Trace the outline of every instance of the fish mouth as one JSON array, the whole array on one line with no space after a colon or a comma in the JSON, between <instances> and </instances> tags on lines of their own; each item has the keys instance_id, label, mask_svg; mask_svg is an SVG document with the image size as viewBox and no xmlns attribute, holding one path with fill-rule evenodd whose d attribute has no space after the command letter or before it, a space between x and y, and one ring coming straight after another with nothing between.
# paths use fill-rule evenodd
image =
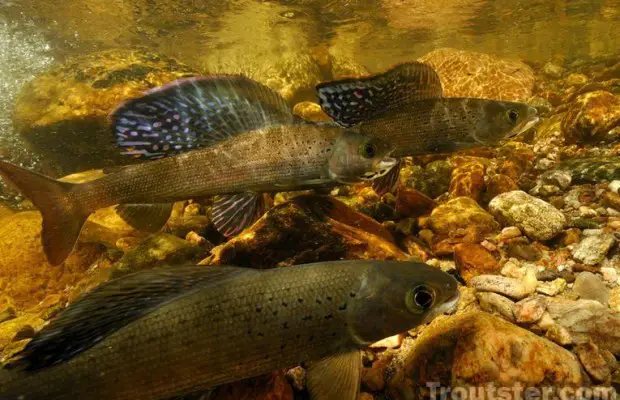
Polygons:
<instances>
[{"instance_id":1,"label":"fish mouth","mask_svg":"<svg viewBox=\"0 0 620 400\"><path fill-rule=\"evenodd\" d=\"M377 166L377 171L370 171L363 174L360 178L363 180L372 180L383 176L389 172L399 161L394 158L388 157L381 160Z\"/></svg>"},{"instance_id":2,"label":"fish mouth","mask_svg":"<svg viewBox=\"0 0 620 400\"><path fill-rule=\"evenodd\" d=\"M432 312L429 314L425 320L425 322L430 322L436 317L440 315L447 314L451 314L456 311L458 302L460 298L460 291L457 290L455 294Z\"/></svg>"},{"instance_id":3,"label":"fish mouth","mask_svg":"<svg viewBox=\"0 0 620 400\"><path fill-rule=\"evenodd\" d=\"M522 133L526 131L535 125L540 121L540 117L536 116L526 121L524 121L513 130L507 137L510 138L515 137Z\"/></svg>"}]
</instances>

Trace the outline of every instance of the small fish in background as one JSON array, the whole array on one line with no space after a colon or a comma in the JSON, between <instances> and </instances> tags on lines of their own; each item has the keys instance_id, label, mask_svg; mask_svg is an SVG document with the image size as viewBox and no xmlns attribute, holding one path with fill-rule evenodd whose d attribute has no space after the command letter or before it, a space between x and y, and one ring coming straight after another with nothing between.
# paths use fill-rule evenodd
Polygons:
<instances>
[{"instance_id":1,"label":"small fish in background","mask_svg":"<svg viewBox=\"0 0 620 400\"><path fill-rule=\"evenodd\" d=\"M346 79L321 83L315 87L322 109L335 121L345 127L357 129L359 133L372 134L393 144L395 148L393 155L397 157L413 156L437 152L451 152L474 147L499 145L504 141L525 131L537 123L539 119L535 108L523 103L470 98L445 98L439 77L432 67L417 61L400 65L380 74L358 79ZM388 173L372 182L374 190L381 195L393 190L398 181L400 164Z\"/></svg>"},{"instance_id":2,"label":"small fish in background","mask_svg":"<svg viewBox=\"0 0 620 400\"><path fill-rule=\"evenodd\" d=\"M417 262L377 261L363 260L325 262L262 270L222 266L188 266L168 267L138 272L104 284L79 298L41 330L12 361L0 370L0 399L5 400L71 400L75 399L122 400L158 400L184 395L309 362L307 387L312 400L357 400L361 378L361 349L384 338L409 330L455 308L459 295L457 281L450 275L436 268Z\"/></svg>"},{"instance_id":3,"label":"small fish in background","mask_svg":"<svg viewBox=\"0 0 620 400\"><path fill-rule=\"evenodd\" d=\"M353 133L337 125L307 123L295 117L283 98L270 88L244 77L220 75L182 80L151 92L146 98L139 98L124 104L113 117L119 145L123 146L129 154L160 159L114 169L99 179L81 184L72 184L58 181L0 160L0 175L15 186L41 211L43 217L42 244L49 262L54 265L61 264L70 254L89 215L97 209L118 204L119 214L132 225L147 230L158 230L165 224L174 201L220 195L213 207L212 217L217 228L227 235L233 235L250 225L260 212L261 193L330 187L373 179L387 173L398 161L388 156L393 148L388 142L363 134Z\"/></svg>"}]
</instances>

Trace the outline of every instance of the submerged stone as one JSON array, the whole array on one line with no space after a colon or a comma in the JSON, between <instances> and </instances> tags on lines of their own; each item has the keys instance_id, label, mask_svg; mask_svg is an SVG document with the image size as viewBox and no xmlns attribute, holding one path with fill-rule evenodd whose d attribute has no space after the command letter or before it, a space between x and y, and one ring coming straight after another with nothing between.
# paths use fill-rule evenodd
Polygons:
<instances>
[{"instance_id":1,"label":"submerged stone","mask_svg":"<svg viewBox=\"0 0 620 400\"><path fill-rule=\"evenodd\" d=\"M582 272L577 275L574 284L573 289L582 299L595 300L606 306L609 300L609 290L601 278L596 274L589 272Z\"/></svg>"},{"instance_id":2,"label":"submerged stone","mask_svg":"<svg viewBox=\"0 0 620 400\"><path fill-rule=\"evenodd\" d=\"M565 136L567 144L580 143L591 143L599 141L605 138L608 132L620 124L620 98L611 93L604 91L594 91L579 96L570 106L562 121L562 130Z\"/></svg>"},{"instance_id":3,"label":"submerged stone","mask_svg":"<svg viewBox=\"0 0 620 400\"><path fill-rule=\"evenodd\" d=\"M233 265L262 268L341 259L389 259L404 260L409 256L397 247L391 233L375 220L350 208L332 197L311 195L296 197L271 209L252 226L226 243L214 248L211 256L202 263Z\"/></svg>"},{"instance_id":4,"label":"submerged stone","mask_svg":"<svg viewBox=\"0 0 620 400\"><path fill-rule=\"evenodd\" d=\"M561 232L566 224L566 219L563 213L549 203L534 197L522 191L514 191L501 194L493 199L489 204L489 209L500 221L504 221L507 224L516 226L530 238L536 240L547 240L551 239Z\"/></svg>"},{"instance_id":5,"label":"submerged stone","mask_svg":"<svg viewBox=\"0 0 620 400\"><path fill-rule=\"evenodd\" d=\"M472 311L448 318L437 318L402 355L399 361L404 365L405 373L390 383L399 388L400 394L405 398L424 398L433 393L427 383L434 382L444 387L484 387L488 385L508 387L518 384L528 387L577 387L582 384L582 376L579 362L573 354L552 342L502 319L483 312ZM410 379L413 383L413 393L406 393L404 379Z\"/></svg>"},{"instance_id":6,"label":"submerged stone","mask_svg":"<svg viewBox=\"0 0 620 400\"><path fill-rule=\"evenodd\" d=\"M499 264L491 252L490 252L482 246L477 244L463 243L455 245L454 256L457 270L462 278L467 282L470 282L473 277L485 274L498 274L501 268Z\"/></svg>"},{"instance_id":7,"label":"submerged stone","mask_svg":"<svg viewBox=\"0 0 620 400\"><path fill-rule=\"evenodd\" d=\"M615 244L616 240L612 234L602 233L599 235L587 236L582 239L577 246L573 249L572 254L575 259L587 265L595 265L603 261L606 255L614 244Z\"/></svg>"}]
</instances>

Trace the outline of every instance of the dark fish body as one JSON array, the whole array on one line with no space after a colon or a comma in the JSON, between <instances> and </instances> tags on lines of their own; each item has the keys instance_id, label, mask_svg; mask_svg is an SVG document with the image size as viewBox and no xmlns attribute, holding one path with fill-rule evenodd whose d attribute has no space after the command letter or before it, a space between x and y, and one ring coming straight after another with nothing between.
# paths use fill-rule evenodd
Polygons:
<instances>
[{"instance_id":1,"label":"dark fish body","mask_svg":"<svg viewBox=\"0 0 620 400\"><path fill-rule=\"evenodd\" d=\"M319 360L329 355L352 351L388 336L404 331L454 306L458 293L456 282L451 276L427 265L411 262L362 261L321 263L259 271L227 267L206 267L201 269L230 269L232 274L217 279L217 284L196 284L193 290L157 305L153 310L112 332L105 332L96 344L81 342L85 331L93 331L89 337L97 337L97 324L107 327L105 318L97 318L92 327L79 328L79 300L66 310L77 309L76 321L68 326L71 331L54 330L53 321L50 329L56 335L47 335L54 354L27 354L23 370L0 370L0 396L1 400L78 399L163 399L293 366L303 361ZM411 293L421 285L434 294L433 305L413 313L405 306ZM73 339L65 342L69 346L84 348L68 359L55 364L49 358L63 358L63 347L56 344L59 336L74 334ZM115 313L114 307L108 304L108 313ZM131 297L115 301L132 302ZM85 314L85 326L90 322Z\"/></svg>"},{"instance_id":2,"label":"dark fish body","mask_svg":"<svg viewBox=\"0 0 620 400\"><path fill-rule=\"evenodd\" d=\"M361 122L358 127L361 133L375 135L390 142L395 148L393 155L397 157L413 156L437 152L450 152L475 147L497 145L507 137L519 133L519 129L515 130L516 124L512 124L507 116L510 110L519 110L516 112L528 113L528 107L520 103L468 98L442 98L417 100L414 104L407 104L398 109L389 111L373 119Z\"/></svg>"},{"instance_id":3,"label":"dark fish body","mask_svg":"<svg viewBox=\"0 0 620 400\"><path fill-rule=\"evenodd\" d=\"M524 103L468 98L444 98L440 78L430 66L417 62L411 62L395 67L383 73L363 78L346 79L318 84L316 88L322 109L341 126L356 128L362 133L370 133L391 143L395 148L394 155L398 157L421 155L435 152L446 153L474 147L499 145L504 139L517 135L538 122L537 110ZM396 167L372 182L373 188L380 195L392 190L398 181L400 166Z\"/></svg>"}]
</instances>

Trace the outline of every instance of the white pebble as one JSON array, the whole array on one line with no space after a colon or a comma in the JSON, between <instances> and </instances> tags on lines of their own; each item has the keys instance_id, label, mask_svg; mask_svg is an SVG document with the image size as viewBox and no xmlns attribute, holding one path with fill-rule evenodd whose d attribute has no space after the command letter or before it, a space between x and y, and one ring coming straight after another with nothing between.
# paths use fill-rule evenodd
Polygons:
<instances>
[{"instance_id":1,"label":"white pebble","mask_svg":"<svg viewBox=\"0 0 620 400\"><path fill-rule=\"evenodd\" d=\"M602 267L600 270L603 276L603 279L608 282L615 283L618 279L618 275L616 269L611 267Z\"/></svg>"},{"instance_id":2,"label":"white pebble","mask_svg":"<svg viewBox=\"0 0 620 400\"><path fill-rule=\"evenodd\" d=\"M620 180L613 180L608 186L610 191L620 194Z\"/></svg>"},{"instance_id":3,"label":"white pebble","mask_svg":"<svg viewBox=\"0 0 620 400\"><path fill-rule=\"evenodd\" d=\"M585 206L580 206L579 209L580 216L584 218L588 218L595 217L597 216L597 212L593 209Z\"/></svg>"}]
</instances>

